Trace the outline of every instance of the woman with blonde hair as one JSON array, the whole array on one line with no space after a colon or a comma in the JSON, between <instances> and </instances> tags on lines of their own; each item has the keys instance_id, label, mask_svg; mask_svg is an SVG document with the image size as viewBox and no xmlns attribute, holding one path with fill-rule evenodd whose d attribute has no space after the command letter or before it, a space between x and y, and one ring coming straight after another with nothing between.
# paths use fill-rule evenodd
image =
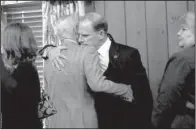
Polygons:
<instances>
[{"instance_id":1,"label":"woman with blonde hair","mask_svg":"<svg viewBox=\"0 0 196 130\"><path fill-rule=\"evenodd\" d=\"M163 77L160 84L158 93L157 102L152 117L155 128L177 128L177 129L181 128L185 129L190 127L191 129L195 128L195 56L195 15L193 12L189 12L183 17L184 23L178 33L179 45L183 50L171 56L166 66Z\"/></svg>"},{"instance_id":2,"label":"woman with blonde hair","mask_svg":"<svg viewBox=\"0 0 196 130\"><path fill-rule=\"evenodd\" d=\"M40 84L39 80L38 73L35 66L34 67L34 62L36 57L37 47L35 39L31 29L25 24L21 23L12 23L7 26L4 31L4 40L3 44L4 54L3 61L5 66L16 81L18 86L12 90L12 94L8 93L4 91L0 93L2 93L2 103L1 101L2 109L2 128L16 128L20 129L25 128L42 128L42 124L38 117L38 104L40 100Z\"/></svg>"}]
</instances>

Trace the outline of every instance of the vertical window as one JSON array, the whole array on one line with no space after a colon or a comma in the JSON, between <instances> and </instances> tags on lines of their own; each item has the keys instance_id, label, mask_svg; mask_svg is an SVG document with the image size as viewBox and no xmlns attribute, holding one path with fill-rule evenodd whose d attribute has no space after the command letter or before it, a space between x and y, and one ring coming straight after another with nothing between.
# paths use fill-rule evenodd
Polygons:
<instances>
[{"instance_id":1,"label":"vertical window","mask_svg":"<svg viewBox=\"0 0 196 130\"><path fill-rule=\"evenodd\" d=\"M27 24L28 26L32 28L34 35L35 36L38 48L39 49L43 47L42 36L43 36L42 31L42 2L40 1L34 1L32 2L27 2L12 4L3 6L3 11L5 12L7 19L7 24L12 23L19 22ZM36 60L36 64L39 76L41 87L43 87L44 83L44 75L43 71L44 63L43 59L38 55Z\"/></svg>"}]
</instances>

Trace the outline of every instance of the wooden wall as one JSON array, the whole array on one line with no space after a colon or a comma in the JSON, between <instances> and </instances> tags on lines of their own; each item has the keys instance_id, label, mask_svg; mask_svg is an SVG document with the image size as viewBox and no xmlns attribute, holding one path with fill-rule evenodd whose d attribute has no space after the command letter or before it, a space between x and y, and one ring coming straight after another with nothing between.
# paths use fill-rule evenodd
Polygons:
<instances>
[{"instance_id":1,"label":"wooden wall","mask_svg":"<svg viewBox=\"0 0 196 130\"><path fill-rule=\"evenodd\" d=\"M86 7L86 12L94 11L102 15L107 19L109 26L109 31L117 42L130 46L137 48L140 52L142 61L146 69L150 82L151 88L155 98L157 94L158 85L162 77L165 66L168 59L172 54L180 50L178 47L177 33L180 27L180 22L182 22L178 19L188 11L194 11L194 5L195 5L194 1L95 1L91 6Z\"/></svg>"}]
</instances>

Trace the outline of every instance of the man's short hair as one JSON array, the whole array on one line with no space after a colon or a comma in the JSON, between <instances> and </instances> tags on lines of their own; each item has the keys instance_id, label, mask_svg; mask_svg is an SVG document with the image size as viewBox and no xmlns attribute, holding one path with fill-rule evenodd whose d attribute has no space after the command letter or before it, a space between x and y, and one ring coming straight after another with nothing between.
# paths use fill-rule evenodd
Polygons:
<instances>
[{"instance_id":1,"label":"man's short hair","mask_svg":"<svg viewBox=\"0 0 196 130\"><path fill-rule=\"evenodd\" d=\"M93 29L96 31L103 30L107 33L108 29L108 24L105 18L99 14L94 12L91 12L84 15L85 16L80 17L80 21L84 21L87 20L91 22L92 22Z\"/></svg>"}]
</instances>

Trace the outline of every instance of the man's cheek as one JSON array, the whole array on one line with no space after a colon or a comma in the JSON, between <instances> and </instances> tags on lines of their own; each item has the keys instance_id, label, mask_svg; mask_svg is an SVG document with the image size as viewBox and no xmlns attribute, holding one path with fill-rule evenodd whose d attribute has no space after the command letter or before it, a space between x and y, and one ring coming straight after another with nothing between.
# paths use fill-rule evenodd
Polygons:
<instances>
[{"instance_id":1,"label":"man's cheek","mask_svg":"<svg viewBox=\"0 0 196 130\"><path fill-rule=\"evenodd\" d=\"M92 44L88 41L86 41L81 44L85 45L90 45Z\"/></svg>"}]
</instances>

